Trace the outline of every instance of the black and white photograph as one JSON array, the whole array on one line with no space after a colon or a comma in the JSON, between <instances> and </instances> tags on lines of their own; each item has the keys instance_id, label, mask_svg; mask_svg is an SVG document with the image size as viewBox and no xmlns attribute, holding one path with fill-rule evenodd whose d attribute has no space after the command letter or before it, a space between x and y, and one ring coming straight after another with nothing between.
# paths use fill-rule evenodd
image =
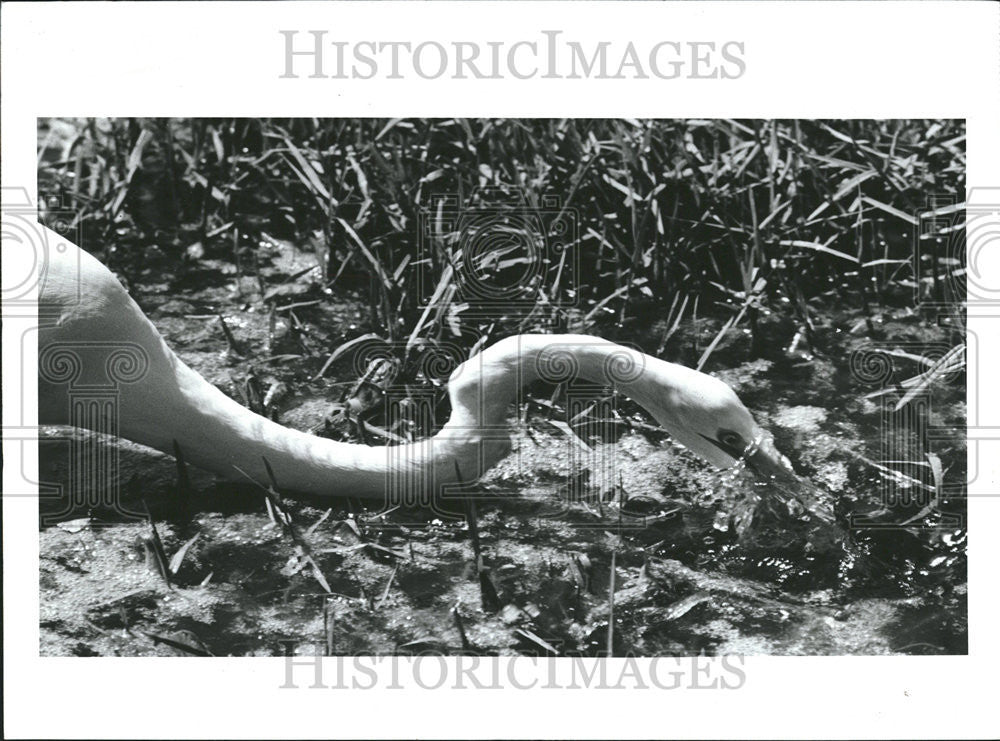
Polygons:
<instances>
[{"instance_id":1,"label":"black and white photograph","mask_svg":"<svg viewBox=\"0 0 1000 741\"><path fill-rule=\"evenodd\" d=\"M40 652L45 655L452 654L563 656L674 656L718 654L966 654L964 276L965 125L961 120L56 119L37 124L41 222L76 245L51 251L39 298L39 421L59 424L41 442L40 551Z\"/></svg>"},{"instance_id":2,"label":"black and white photograph","mask_svg":"<svg viewBox=\"0 0 1000 741\"><path fill-rule=\"evenodd\" d=\"M994 383L1000 310L999 6L970 0L578 0L5 2L0 9L1 318L4 738L993 738L1000 552L1000 386Z\"/></svg>"}]
</instances>

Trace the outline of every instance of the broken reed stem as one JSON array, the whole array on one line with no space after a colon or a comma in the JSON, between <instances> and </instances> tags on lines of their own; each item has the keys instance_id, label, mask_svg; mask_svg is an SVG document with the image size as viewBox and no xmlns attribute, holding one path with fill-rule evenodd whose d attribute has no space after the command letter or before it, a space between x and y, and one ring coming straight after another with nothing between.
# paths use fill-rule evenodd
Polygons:
<instances>
[{"instance_id":1,"label":"broken reed stem","mask_svg":"<svg viewBox=\"0 0 1000 741\"><path fill-rule=\"evenodd\" d=\"M606 651L608 657L614 656L614 605L615 583L616 561L616 551L612 551L609 584L609 614Z\"/></svg>"},{"instance_id":2,"label":"broken reed stem","mask_svg":"<svg viewBox=\"0 0 1000 741\"><path fill-rule=\"evenodd\" d=\"M465 498L466 520L468 524L473 552L476 572L480 583L482 604L484 610L495 613L500 607L500 600L488 568L486 568L483 560L476 505L473 496ZM454 464L458 481L464 480L456 460Z\"/></svg>"}]
</instances>

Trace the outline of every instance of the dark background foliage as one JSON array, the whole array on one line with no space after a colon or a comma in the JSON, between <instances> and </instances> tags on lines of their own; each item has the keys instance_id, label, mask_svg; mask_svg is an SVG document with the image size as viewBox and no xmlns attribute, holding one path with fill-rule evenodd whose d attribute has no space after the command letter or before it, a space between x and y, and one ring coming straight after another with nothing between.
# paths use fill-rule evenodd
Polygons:
<instances>
[{"instance_id":1,"label":"dark background foliage","mask_svg":"<svg viewBox=\"0 0 1000 741\"><path fill-rule=\"evenodd\" d=\"M77 221L84 245L101 245L112 264L123 264L153 243L180 261L199 255L222 256L253 272L253 253L263 236L286 240L322 253L327 286L339 281L370 291L370 329L395 340L415 332L434 336L452 312L438 311L433 322L418 327L424 302L438 288L466 237L433 220L442 198L453 197L452 210L488 207L498 191L537 212L570 212L575 226L569 247L579 270L554 270L559 256L542 253L546 271L527 298L538 303L538 311L521 313L507 332L541 326L628 334L628 323L671 301L674 320L698 314L735 317L752 326L764 306L808 324L811 299L836 297L870 314L875 306L912 304L916 296L944 301L960 276L962 249L938 239L926 240L926 263L913 270L920 214L964 200L964 123L953 121L775 121L170 119L166 120L107 119L54 125L43 142L42 192ZM420 234L421 219L432 222L432 232ZM461 304L462 294L438 293Z\"/></svg>"}]
</instances>

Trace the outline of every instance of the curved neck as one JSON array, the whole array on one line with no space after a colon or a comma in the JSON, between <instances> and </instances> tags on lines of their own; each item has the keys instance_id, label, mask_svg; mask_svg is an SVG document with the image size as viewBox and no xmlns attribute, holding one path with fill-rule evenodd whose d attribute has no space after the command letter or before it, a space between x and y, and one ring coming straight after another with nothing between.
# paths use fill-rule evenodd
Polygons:
<instances>
[{"instance_id":1,"label":"curved neck","mask_svg":"<svg viewBox=\"0 0 1000 741\"><path fill-rule=\"evenodd\" d=\"M176 439L187 461L231 479L240 478L237 468L261 483L269 481L263 461L267 460L282 491L324 495L384 497L388 503L424 504L445 485L477 479L509 452L508 409L526 385L539 379L553 382L580 379L604 386L615 385L655 414L659 406L644 398L637 379L655 364L657 388L666 391L671 368L680 368L599 338L580 335L522 335L503 340L463 363L453 373L448 384L453 414L434 437L403 445L378 447L332 441L278 425L234 402L174 357L175 398L168 400L161 393L156 407L171 410L169 415L152 420L149 414L122 414L121 435L172 454Z\"/></svg>"},{"instance_id":2,"label":"curved neck","mask_svg":"<svg viewBox=\"0 0 1000 741\"><path fill-rule=\"evenodd\" d=\"M419 501L458 479L475 480L510 450L506 428L508 409L522 387L538 379L557 382L579 378L604 386L612 384L649 410L674 437L684 442L686 408L691 394L713 378L598 338L582 335L522 335L504 339L460 365L450 377L451 419L434 437L402 446L375 447L331 441L284 427L255 414L229 398L186 365L171 351L157 330L112 274L90 255L76 248L50 256L39 296L39 306L46 306L56 319L39 334L40 369L47 357L53 365L39 380L40 416L42 423L91 427L173 454L178 445L187 461L228 478L240 478L237 468L263 484L268 481L264 459L268 461L282 490L305 493L386 497L398 501ZM90 348L119 349L127 345L138 363L114 386L117 417L114 421L79 414L73 394L74 383L93 383L100 371L118 367L109 361L83 366Z\"/></svg>"}]
</instances>

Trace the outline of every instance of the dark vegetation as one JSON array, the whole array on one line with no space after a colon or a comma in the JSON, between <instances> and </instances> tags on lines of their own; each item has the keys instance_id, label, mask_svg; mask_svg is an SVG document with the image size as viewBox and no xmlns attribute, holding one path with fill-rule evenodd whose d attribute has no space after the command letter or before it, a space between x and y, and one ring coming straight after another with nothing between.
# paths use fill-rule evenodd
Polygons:
<instances>
[{"instance_id":1,"label":"dark vegetation","mask_svg":"<svg viewBox=\"0 0 1000 741\"><path fill-rule=\"evenodd\" d=\"M186 547L173 574L146 533L149 559L195 607L162 606L162 587L137 582L100 602L82 623L44 605L94 585L74 570L119 569L141 525L121 523L94 528L108 513L89 513L90 548L61 528L43 528L43 621L51 652L193 652L189 633L213 653L275 653L282 637L335 651L622 652L956 653L965 650L964 239L964 123L953 121L796 121L89 119L39 122L39 180L43 217L113 268L184 360L256 412L339 439L383 445L423 437L448 418L443 383L450 367L476 348L524 331L593 333L714 373L733 385L801 472L819 484L851 544L822 547L802 515L744 480L725 480L678 451L625 399L576 409L562 388L533 388L520 409L522 459L532 470L501 470L479 487L476 547L487 574L478 578L461 506L377 514L351 499L303 503L267 501L259 488L208 486L194 498L200 520L177 504L178 484L131 479L124 493L147 499L168 551ZM622 480L612 491L592 490L550 459L569 434L594 450L617 440ZM385 400L392 395L432 394L436 413L410 416ZM181 646L137 636L182 634ZM300 532L282 539L287 518Z\"/></svg>"}]
</instances>

